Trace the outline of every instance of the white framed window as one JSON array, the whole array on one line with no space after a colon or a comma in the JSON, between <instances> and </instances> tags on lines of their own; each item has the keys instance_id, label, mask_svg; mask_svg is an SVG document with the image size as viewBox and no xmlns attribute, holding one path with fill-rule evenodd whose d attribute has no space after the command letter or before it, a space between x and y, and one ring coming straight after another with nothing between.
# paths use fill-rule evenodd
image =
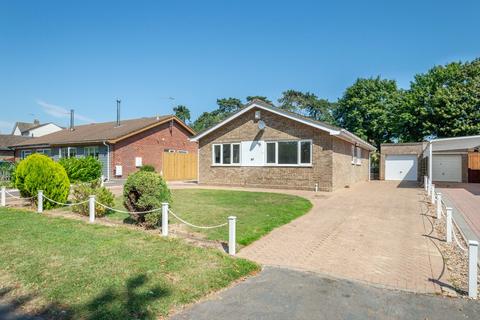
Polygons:
<instances>
[{"instance_id":1,"label":"white framed window","mask_svg":"<svg viewBox=\"0 0 480 320\"><path fill-rule=\"evenodd\" d=\"M87 157L91 156L97 159L99 158L99 147L97 146L89 146L84 148L85 157Z\"/></svg>"},{"instance_id":2,"label":"white framed window","mask_svg":"<svg viewBox=\"0 0 480 320\"><path fill-rule=\"evenodd\" d=\"M69 147L68 150L68 157L76 157L77 155L77 148L75 147Z\"/></svg>"},{"instance_id":3,"label":"white framed window","mask_svg":"<svg viewBox=\"0 0 480 320\"><path fill-rule=\"evenodd\" d=\"M178 150L177 153L186 154L190 153L186 150Z\"/></svg>"},{"instance_id":4,"label":"white framed window","mask_svg":"<svg viewBox=\"0 0 480 320\"><path fill-rule=\"evenodd\" d=\"M241 152L240 143L225 143L223 144L214 144L212 148L212 164L217 165L239 165L241 161Z\"/></svg>"},{"instance_id":5,"label":"white framed window","mask_svg":"<svg viewBox=\"0 0 480 320\"><path fill-rule=\"evenodd\" d=\"M24 159L33 153L32 152L31 150L21 150L20 154L20 158L23 159Z\"/></svg>"},{"instance_id":6,"label":"white framed window","mask_svg":"<svg viewBox=\"0 0 480 320\"><path fill-rule=\"evenodd\" d=\"M361 165L362 153L362 152L361 148L357 146L356 149L356 159L355 164L357 165Z\"/></svg>"},{"instance_id":7,"label":"white framed window","mask_svg":"<svg viewBox=\"0 0 480 320\"><path fill-rule=\"evenodd\" d=\"M50 157L51 155L51 150L49 149L37 149L36 152L37 153L43 154Z\"/></svg>"},{"instance_id":8,"label":"white framed window","mask_svg":"<svg viewBox=\"0 0 480 320\"><path fill-rule=\"evenodd\" d=\"M351 145L351 163L354 164L356 163L355 145Z\"/></svg>"},{"instance_id":9,"label":"white framed window","mask_svg":"<svg viewBox=\"0 0 480 320\"><path fill-rule=\"evenodd\" d=\"M283 166L310 166L312 163L312 140L298 140L296 141L270 141L266 142L265 159L265 165L270 166L276 165Z\"/></svg>"}]
</instances>

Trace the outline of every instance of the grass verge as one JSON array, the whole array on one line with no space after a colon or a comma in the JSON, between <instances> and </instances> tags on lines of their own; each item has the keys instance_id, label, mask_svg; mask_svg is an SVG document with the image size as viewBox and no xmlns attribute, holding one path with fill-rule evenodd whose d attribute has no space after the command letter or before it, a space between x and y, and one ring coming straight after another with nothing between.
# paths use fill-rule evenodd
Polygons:
<instances>
[{"instance_id":1,"label":"grass verge","mask_svg":"<svg viewBox=\"0 0 480 320\"><path fill-rule=\"evenodd\" d=\"M22 210L0 209L0 268L3 274L0 291L3 295L19 286L29 293L29 300L35 301L35 313L61 318L104 319L152 319L168 314L171 309L191 302L215 290L225 287L235 280L257 270L259 266L246 260L232 258L216 250L192 247L179 240L165 239L142 232L119 227L110 227L87 224L81 221L48 217Z\"/></svg>"}]
</instances>

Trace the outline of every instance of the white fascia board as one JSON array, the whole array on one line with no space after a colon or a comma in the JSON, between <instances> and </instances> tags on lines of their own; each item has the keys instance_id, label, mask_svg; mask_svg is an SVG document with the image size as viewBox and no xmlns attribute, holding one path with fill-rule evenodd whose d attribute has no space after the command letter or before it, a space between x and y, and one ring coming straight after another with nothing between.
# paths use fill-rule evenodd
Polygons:
<instances>
[{"instance_id":1,"label":"white fascia board","mask_svg":"<svg viewBox=\"0 0 480 320\"><path fill-rule=\"evenodd\" d=\"M202 133L190 139L192 141L197 141L203 137L214 131L236 118L254 108L258 108L293 120L322 130L328 132L329 134L336 135L340 134L340 131L331 129L326 127L319 124L316 124L306 120L269 108L254 103L231 116L209 129Z\"/></svg>"},{"instance_id":2,"label":"white fascia board","mask_svg":"<svg viewBox=\"0 0 480 320\"><path fill-rule=\"evenodd\" d=\"M376 148L362 139L348 131L344 129L342 129L337 133L339 134L331 134L349 142L355 143L364 148L371 151L375 151L377 149Z\"/></svg>"}]
</instances>

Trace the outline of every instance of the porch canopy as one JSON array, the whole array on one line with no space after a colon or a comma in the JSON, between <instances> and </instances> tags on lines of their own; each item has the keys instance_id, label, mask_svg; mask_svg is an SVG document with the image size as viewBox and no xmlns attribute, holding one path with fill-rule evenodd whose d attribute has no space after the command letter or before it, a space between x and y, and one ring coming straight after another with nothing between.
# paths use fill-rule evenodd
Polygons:
<instances>
[{"instance_id":1,"label":"porch canopy","mask_svg":"<svg viewBox=\"0 0 480 320\"><path fill-rule=\"evenodd\" d=\"M450 151L465 152L480 147L480 135L476 135L474 136L468 136L449 138L445 138L433 139L429 142L428 146L423 153L423 158L428 157L428 173L429 183L431 186L432 180L432 152L446 152Z\"/></svg>"}]
</instances>

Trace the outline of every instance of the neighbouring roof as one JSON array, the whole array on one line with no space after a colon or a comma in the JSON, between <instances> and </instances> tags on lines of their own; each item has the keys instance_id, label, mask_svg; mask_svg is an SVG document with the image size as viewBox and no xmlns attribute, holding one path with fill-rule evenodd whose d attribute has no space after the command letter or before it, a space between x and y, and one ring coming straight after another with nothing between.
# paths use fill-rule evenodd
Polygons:
<instances>
[{"instance_id":1,"label":"neighbouring roof","mask_svg":"<svg viewBox=\"0 0 480 320\"><path fill-rule=\"evenodd\" d=\"M13 147L20 147L44 145L55 145L78 144L106 142L114 143L128 137L165 123L171 121L175 121L178 123L193 135L195 132L176 117L172 115L166 115L165 116L138 118L139 119L122 120L120 126L116 126L116 121L75 126L73 131L67 128L41 137L36 138L13 145Z\"/></svg>"},{"instance_id":2,"label":"neighbouring roof","mask_svg":"<svg viewBox=\"0 0 480 320\"><path fill-rule=\"evenodd\" d=\"M22 132L30 130L31 128L38 127L39 125L39 123L18 122L17 122L16 122L12 131L12 135L17 127L18 127L21 133Z\"/></svg>"},{"instance_id":3,"label":"neighbouring roof","mask_svg":"<svg viewBox=\"0 0 480 320\"><path fill-rule=\"evenodd\" d=\"M327 132L331 135L336 136L342 139L355 143L369 150L376 150L376 148L367 142L350 132L344 129L300 115L299 114L283 110L261 100L255 99L240 110L214 126L201 132L191 139L193 141L197 141L203 137L216 130L241 115L254 108L264 109L265 110L288 118L322 130Z\"/></svg>"},{"instance_id":4,"label":"neighbouring roof","mask_svg":"<svg viewBox=\"0 0 480 320\"><path fill-rule=\"evenodd\" d=\"M7 135L0 135L0 149L1 151L5 151L12 150L12 149L8 147L25 141L26 140L32 139L33 138L23 136Z\"/></svg>"},{"instance_id":5,"label":"neighbouring roof","mask_svg":"<svg viewBox=\"0 0 480 320\"><path fill-rule=\"evenodd\" d=\"M432 151L446 151L459 150L472 149L480 146L480 135L473 136L468 136L448 138L440 138L431 140L432 147Z\"/></svg>"}]
</instances>

